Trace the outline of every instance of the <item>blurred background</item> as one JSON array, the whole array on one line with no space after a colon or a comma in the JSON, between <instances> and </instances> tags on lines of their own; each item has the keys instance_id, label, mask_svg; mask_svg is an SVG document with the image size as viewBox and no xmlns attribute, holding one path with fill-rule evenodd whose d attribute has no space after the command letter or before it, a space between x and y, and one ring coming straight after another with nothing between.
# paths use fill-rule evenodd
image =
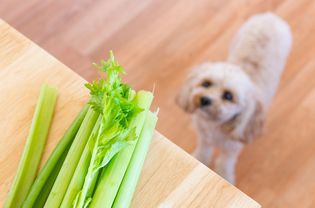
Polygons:
<instances>
[{"instance_id":1,"label":"blurred background","mask_svg":"<svg viewBox=\"0 0 315 208\"><path fill-rule=\"evenodd\" d=\"M262 138L245 148L237 168L237 187L266 207L315 207L315 176L315 112L314 108L315 94L315 37L315 1L303 0L200 0L196 1L182 0L174 1L152 0L33 0L0 0L0 17L49 52L87 80L92 80L98 77L97 71L91 67L91 63L106 58L110 49L114 50L115 55L127 72L126 80L137 89L152 89L155 84L155 107L160 107L158 130L189 153L195 148L195 134L191 125L190 116L181 111L175 104L174 99L186 75L193 65L210 60L224 60L232 37L243 22L251 15L265 11L273 11L288 21L292 28L294 39L294 46L282 79L280 88L269 113L266 131Z\"/></svg>"}]
</instances>

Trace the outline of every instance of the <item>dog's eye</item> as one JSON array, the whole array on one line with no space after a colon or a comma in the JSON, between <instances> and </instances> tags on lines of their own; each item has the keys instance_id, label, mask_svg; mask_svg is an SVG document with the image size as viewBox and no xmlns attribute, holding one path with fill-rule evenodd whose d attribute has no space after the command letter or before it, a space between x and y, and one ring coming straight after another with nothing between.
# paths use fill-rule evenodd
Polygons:
<instances>
[{"instance_id":1,"label":"dog's eye","mask_svg":"<svg viewBox=\"0 0 315 208\"><path fill-rule=\"evenodd\" d=\"M204 81L203 81L201 85L203 86L201 87L207 88L211 86L212 84L212 82L208 80Z\"/></svg>"},{"instance_id":2,"label":"dog's eye","mask_svg":"<svg viewBox=\"0 0 315 208\"><path fill-rule=\"evenodd\" d=\"M233 101L233 94L229 91L226 90L226 92L225 90L222 96L222 99L229 101Z\"/></svg>"}]
</instances>

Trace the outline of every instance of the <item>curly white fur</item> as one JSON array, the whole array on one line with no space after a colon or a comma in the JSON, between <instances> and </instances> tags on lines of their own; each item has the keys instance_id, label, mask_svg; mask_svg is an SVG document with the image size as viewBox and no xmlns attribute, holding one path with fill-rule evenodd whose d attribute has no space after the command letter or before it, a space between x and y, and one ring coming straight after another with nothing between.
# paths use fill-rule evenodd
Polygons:
<instances>
[{"instance_id":1,"label":"curly white fur","mask_svg":"<svg viewBox=\"0 0 315 208\"><path fill-rule=\"evenodd\" d=\"M205 63L196 67L188 77L177 98L177 102L184 110L193 114L193 121L198 133L198 144L193 156L205 164L209 164L212 158L213 149L217 148L221 151L215 161L215 171L232 183L235 183L234 169L239 155L244 145L250 142L260 134L263 128L265 118L265 114L270 104L275 93L291 47L292 41L291 32L288 24L277 16L271 13L263 13L251 17L241 28L232 42L228 58L226 62Z\"/></svg>"}]
</instances>

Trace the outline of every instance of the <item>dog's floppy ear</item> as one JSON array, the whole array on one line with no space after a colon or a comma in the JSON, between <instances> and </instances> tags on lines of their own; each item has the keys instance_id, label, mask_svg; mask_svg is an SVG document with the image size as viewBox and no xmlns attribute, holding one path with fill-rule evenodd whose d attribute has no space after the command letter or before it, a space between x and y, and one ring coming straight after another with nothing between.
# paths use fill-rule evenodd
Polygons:
<instances>
[{"instance_id":1,"label":"dog's floppy ear","mask_svg":"<svg viewBox=\"0 0 315 208\"><path fill-rule=\"evenodd\" d=\"M197 70L193 69L192 73L190 73L182 86L175 99L176 103L185 111L189 113L192 113L194 110L194 106L191 99L193 87L194 87L194 82L197 76Z\"/></svg>"},{"instance_id":2,"label":"dog's floppy ear","mask_svg":"<svg viewBox=\"0 0 315 208\"><path fill-rule=\"evenodd\" d=\"M245 109L238 115L230 121L226 122L228 123L223 124L223 130L230 135L233 140L237 140L242 142L245 143L249 143L251 142L261 134L263 130L265 118L265 111L264 106L261 100L257 98L252 99L254 100L249 101L249 102Z\"/></svg>"},{"instance_id":3,"label":"dog's floppy ear","mask_svg":"<svg viewBox=\"0 0 315 208\"><path fill-rule=\"evenodd\" d=\"M254 108L252 112L252 114L248 120L249 121L243 121L246 122L246 126L243 133L243 137L241 141L245 143L249 143L255 139L256 138L260 136L263 130L265 121L265 111L264 106L261 100L257 99L255 103Z\"/></svg>"},{"instance_id":4,"label":"dog's floppy ear","mask_svg":"<svg viewBox=\"0 0 315 208\"><path fill-rule=\"evenodd\" d=\"M193 112L193 108L191 103L190 100L191 93L192 89L191 84L189 82L189 77L185 82L176 96L175 100L178 106L179 106L185 111L191 113Z\"/></svg>"}]
</instances>

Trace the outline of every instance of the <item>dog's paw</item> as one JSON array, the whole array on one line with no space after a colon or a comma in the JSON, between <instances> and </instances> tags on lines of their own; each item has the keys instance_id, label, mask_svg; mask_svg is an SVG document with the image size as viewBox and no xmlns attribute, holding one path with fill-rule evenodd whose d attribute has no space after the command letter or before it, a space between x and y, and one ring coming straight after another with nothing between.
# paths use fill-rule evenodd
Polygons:
<instances>
[{"instance_id":1,"label":"dog's paw","mask_svg":"<svg viewBox=\"0 0 315 208\"><path fill-rule=\"evenodd\" d=\"M232 173L232 175L229 175L223 176L227 181L233 185L235 185L236 181L235 182L235 177Z\"/></svg>"},{"instance_id":2,"label":"dog's paw","mask_svg":"<svg viewBox=\"0 0 315 208\"><path fill-rule=\"evenodd\" d=\"M216 167L215 170L216 173L218 174L230 183L234 185L235 185L235 177L234 173L230 172L227 171L219 167L220 168Z\"/></svg>"},{"instance_id":3,"label":"dog's paw","mask_svg":"<svg viewBox=\"0 0 315 208\"><path fill-rule=\"evenodd\" d=\"M192 154L193 157L202 163L207 166L208 160L210 158L208 158L203 154L201 152L197 150L198 151L194 151Z\"/></svg>"}]
</instances>

